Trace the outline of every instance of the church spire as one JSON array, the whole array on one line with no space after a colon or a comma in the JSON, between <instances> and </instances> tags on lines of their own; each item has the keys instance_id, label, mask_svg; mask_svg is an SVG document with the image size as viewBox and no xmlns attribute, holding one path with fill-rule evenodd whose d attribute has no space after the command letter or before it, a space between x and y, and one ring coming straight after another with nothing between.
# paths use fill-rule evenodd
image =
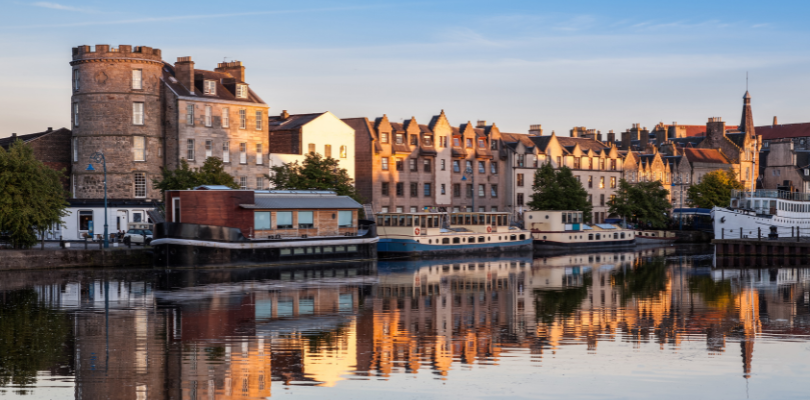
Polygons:
<instances>
[{"instance_id":1,"label":"church spire","mask_svg":"<svg viewBox=\"0 0 810 400\"><path fill-rule=\"evenodd\" d=\"M743 98L744 99L744 103L741 121L739 128L740 131L744 132L748 135L752 137L756 136L755 132L752 112L751 107L751 96L747 90Z\"/></svg>"}]
</instances>

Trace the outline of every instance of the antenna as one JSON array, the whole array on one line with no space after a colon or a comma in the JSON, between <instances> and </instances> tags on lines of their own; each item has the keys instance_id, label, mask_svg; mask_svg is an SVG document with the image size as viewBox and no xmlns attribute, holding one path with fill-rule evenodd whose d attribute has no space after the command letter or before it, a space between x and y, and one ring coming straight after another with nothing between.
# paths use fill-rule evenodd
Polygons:
<instances>
[{"instance_id":1,"label":"antenna","mask_svg":"<svg viewBox=\"0 0 810 400\"><path fill-rule=\"evenodd\" d=\"M748 91L748 71L746 71L746 91Z\"/></svg>"},{"instance_id":2,"label":"antenna","mask_svg":"<svg viewBox=\"0 0 810 400\"><path fill-rule=\"evenodd\" d=\"M224 57L223 58L223 63L224 63L228 62L226 61L228 57L226 56Z\"/></svg>"}]
</instances>

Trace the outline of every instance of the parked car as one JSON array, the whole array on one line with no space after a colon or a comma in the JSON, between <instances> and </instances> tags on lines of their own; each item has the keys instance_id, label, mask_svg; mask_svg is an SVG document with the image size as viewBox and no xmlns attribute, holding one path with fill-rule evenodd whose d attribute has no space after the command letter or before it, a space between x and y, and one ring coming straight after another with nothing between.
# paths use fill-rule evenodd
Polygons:
<instances>
[{"instance_id":1,"label":"parked car","mask_svg":"<svg viewBox=\"0 0 810 400\"><path fill-rule=\"evenodd\" d=\"M152 240L153 236L151 230L141 229L129 229L124 235L123 239L126 244L132 243L135 244L144 244L148 245Z\"/></svg>"}]
</instances>

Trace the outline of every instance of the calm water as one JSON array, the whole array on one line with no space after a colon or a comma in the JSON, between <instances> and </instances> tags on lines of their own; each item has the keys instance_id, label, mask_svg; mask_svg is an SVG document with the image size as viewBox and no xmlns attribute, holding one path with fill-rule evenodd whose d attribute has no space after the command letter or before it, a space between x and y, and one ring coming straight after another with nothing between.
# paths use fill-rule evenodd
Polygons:
<instances>
[{"instance_id":1,"label":"calm water","mask_svg":"<svg viewBox=\"0 0 810 400\"><path fill-rule=\"evenodd\" d=\"M272 397L381 398L702 398L737 399L810 398L810 268L713 269L711 249L669 248L633 252L581 254L537 259L486 259L315 266L296 270L273 268L155 271L48 271L32 273L0 273L0 396L33 398L120 399L243 399Z\"/></svg>"}]
</instances>

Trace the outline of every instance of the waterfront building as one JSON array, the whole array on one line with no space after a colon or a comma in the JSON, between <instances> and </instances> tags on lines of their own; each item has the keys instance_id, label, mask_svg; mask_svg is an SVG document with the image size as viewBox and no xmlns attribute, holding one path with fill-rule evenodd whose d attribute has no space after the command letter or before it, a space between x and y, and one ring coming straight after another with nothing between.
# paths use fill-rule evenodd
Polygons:
<instances>
[{"instance_id":1,"label":"waterfront building","mask_svg":"<svg viewBox=\"0 0 810 400\"><path fill-rule=\"evenodd\" d=\"M795 141L791 137L782 139L770 139L766 151L761 152L765 157L761 166L762 186L766 189L779 189L793 192L810 193L810 152L805 149L804 143Z\"/></svg>"},{"instance_id":2,"label":"waterfront building","mask_svg":"<svg viewBox=\"0 0 810 400\"><path fill-rule=\"evenodd\" d=\"M325 157L331 157L339 161L340 168L346 169L350 178L355 179L355 129L329 112L305 114L290 114L285 110L279 115L269 117L269 167L280 166L286 163L297 162L301 164L309 153L317 153Z\"/></svg>"}]
</instances>

